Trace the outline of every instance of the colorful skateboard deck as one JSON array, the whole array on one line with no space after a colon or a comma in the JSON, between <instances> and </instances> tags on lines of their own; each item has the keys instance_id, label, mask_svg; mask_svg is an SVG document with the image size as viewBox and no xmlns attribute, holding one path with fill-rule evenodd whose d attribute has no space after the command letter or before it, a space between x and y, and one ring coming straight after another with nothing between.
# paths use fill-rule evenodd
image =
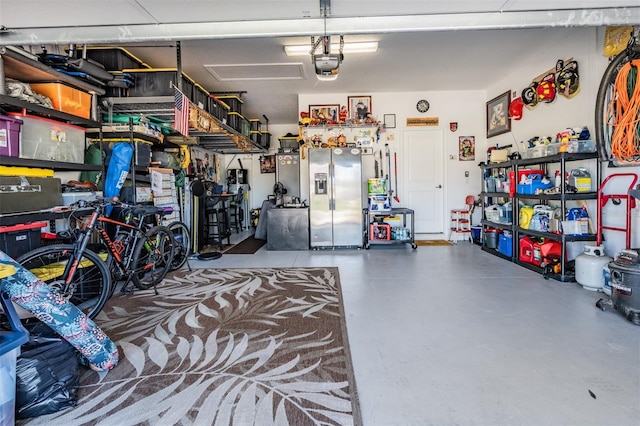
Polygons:
<instances>
[{"instance_id":1,"label":"colorful skateboard deck","mask_svg":"<svg viewBox=\"0 0 640 426\"><path fill-rule=\"evenodd\" d=\"M0 290L7 293L14 303L31 312L34 316L57 332L62 337L75 347L82 356L81 361L88 367L96 371L108 371L117 365L119 355L117 346L110 339L97 325L75 306L67 301L55 292L46 284L3 252L0 250L0 265L11 265L15 267L15 273L0 280Z\"/></svg>"}]
</instances>

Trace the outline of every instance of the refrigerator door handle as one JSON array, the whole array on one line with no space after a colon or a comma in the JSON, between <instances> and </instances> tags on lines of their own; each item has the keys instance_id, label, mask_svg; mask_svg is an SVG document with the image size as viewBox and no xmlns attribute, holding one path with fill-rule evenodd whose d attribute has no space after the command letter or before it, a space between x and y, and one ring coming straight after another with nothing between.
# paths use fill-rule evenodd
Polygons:
<instances>
[{"instance_id":1,"label":"refrigerator door handle","mask_svg":"<svg viewBox=\"0 0 640 426\"><path fill-rule=\"evenodd\" d=\"M335 179L335 166L333 162L332 161L329 165L329 187L330 191L329 198L329 210L334 212L335 208L335 184L336 186Z\"/></svg>"}]
</instances>

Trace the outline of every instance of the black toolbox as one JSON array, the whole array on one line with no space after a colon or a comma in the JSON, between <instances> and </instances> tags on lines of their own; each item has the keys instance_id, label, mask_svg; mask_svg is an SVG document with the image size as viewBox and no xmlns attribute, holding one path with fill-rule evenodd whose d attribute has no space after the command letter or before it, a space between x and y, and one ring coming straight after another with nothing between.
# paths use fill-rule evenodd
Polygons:
<instances>
[{"instance_id":1,"label":"black toolbox","mask_svg":"<svg viewBox=\"0 0 640 426\"><path fill-rule=\"evenodd\" d=\"M32 212L36 212L58 206L62 205L61 186L61 181L59 178L45 177L3 176L0 176L0 213L5 214L9 213Z\"/></svg>"}]
</instances>

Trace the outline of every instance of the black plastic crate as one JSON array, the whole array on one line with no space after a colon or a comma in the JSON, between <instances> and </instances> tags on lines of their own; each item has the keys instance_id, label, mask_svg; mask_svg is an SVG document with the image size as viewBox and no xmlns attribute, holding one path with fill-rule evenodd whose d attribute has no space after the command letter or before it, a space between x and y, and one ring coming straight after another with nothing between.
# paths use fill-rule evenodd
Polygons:
<instances>
[{"instance_id":1,"label":"black plastic crate","mask_svg":"<svg viewBox=\"0 0 640 426\"><path fill-rule=\"evenodd\" d=\"M208 112L210 96L209 92L200 85L196 83L193 90L193 97L191 100L193 104L199 107L199 108Z\"/></svg>"},{"instance_id":2,"label":"black plastic crate","mask_svg":"<svg viewBox=\"0 0 640 426\"><path fill-rule=\"evenodd\" d=\"M208 108L208 112L221 122L225 124L229 124L229 120L228 116L229 112L229 106L223 102L218 100L214 95L210 95L209 99Z\"/></svg>"},{"instance_id":3,"label":"black plastic crate","mask_svg":"<svg viewBox=\"0 0 640 426\"><path fill-rule=\"evenodd\" d=\"M250 127L250 131L255 131L259 132L263 129L261 129L262 124L260 120L261 119L249 119Z\"/></svg>"},{"instance_id":4,"label":"black plastic crate","mask_svg":"<svg viewBox=\"0 0 640 426\"><path fill-rule=\"evenodd\" d=\"M0 227L0 249L14 259L41 246L41 228L47 226L48 222L36 222Z\"/></svg>"},{"instance_id":5,"label":"black plastic crate","mask_svg":"<svg viewBox=\"0 0 640 426\"><path fill-rule=\"evenodd\" d=\"M87 47L87 58L94 60L102 64L107 71L120 71L124 69L139 69L150 68L147 64L123 48L115 47L104 48L100 47Z\"/></svg>"},{"instance_id":6,"label":"black plastic crate","mask_svg":"<svg viewBox=\"0 0 640 426\"><path fill-rule=\"evenodd\" d=\"M270 148L271 136L270 132L263 132L265 131L261 132L261 142L260 144L263 148L268 149Z\"/></svg>"},{"instance_id":7,"label":"black plastic crate","mask_svg":"<svg viewBox=\"0 0 640 426\"><path fill-rule=\"evenodd\" d=\"M222 101L229 106L231 112L237 112L238 114L242 114L242 108L243 102L240 97L236 96L228 95L216 95L216 98Z\"/></svg>"},{"instance_id":8,"label":"black plastic crate","mask_svg":"<svg viewBox=\"0 0 640 426\"><path fill-rule=\"evenodd\" d=\"M230 111L228 114L228 118L227 123L230 127L239 132L241 132L243 119L244 120L246 120L242 115L236 112Z\"/></svg>"},{"instance_id":9,"label":"black plastic crate","mask_svg":"<svg viewBox=\"0 0 640 426\"><path fill-rule=\"evenodd\" d=\"M134 138L135 148L135 166L147 167L150 166L151 160L151 148L153 144L142 139ZM118 139L116 138L112 139L108 138L102 140L102 149L105 155L104 166L108 166L111 158L113 145L115 143L130 143L130 139L126 138ZM100 143L100 139L92 139L91 143Z\"/></svg>"},{"instance_id":10,"label":"black plastic crate","mask_svg":"<svg viewBox=\"0 0 640 426\"><path fill-rule=\"evenodd\" d=\"M176 69L128 69L123 71L131 74L134 78L134 82L133 86L129 88L129 96L134 97L173 96L174 96L174 89L178 84L178 73ZM192 101L195 88L195 82L183 72L182 77L182 92Z\"/></svg>"},{"instance_id":11,"label":"black plastic crate","mask_svg":"<svg viewBox=\"0 0 640 426\"><path fill-rule=\"evenodd\" d=\"M249 137L252 142L261 146L262 144L262 136L261 132L257 131L250 131Z\"/></svg>"}]
</instances>

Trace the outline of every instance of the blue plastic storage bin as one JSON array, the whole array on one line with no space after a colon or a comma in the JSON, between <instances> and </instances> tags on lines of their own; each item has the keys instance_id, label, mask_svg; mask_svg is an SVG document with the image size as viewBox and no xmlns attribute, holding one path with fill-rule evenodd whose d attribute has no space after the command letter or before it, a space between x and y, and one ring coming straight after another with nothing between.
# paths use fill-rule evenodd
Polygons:
<instances>
[{"instance_id":1,"label":"blue plastic storage bin","mask_svg":"<svg viewBox=\"0 0 640 426\"><path fill-rule=\"evenodd\" d=\"M3 424L13 425L15 420L16 365L16 361L19 354L20 346L28 341L29 337L28 333L22 326L19 318L7 293L3 291L1 286L3 277L8 276L7 269L1 268L5 265L0 265L0 302L12 328L12 331L0 331L0 383L3 383L0 387L0 423Z\"/></svg>"},{"instance_id":2,"label":"blue plastic storage bin","mask_svg":"<svg viewBox=\"0 0 640 426\"><path fill-rule=\"evenodd\" d=\"M498 247L498 251L503 254L511 257L513 250L512 235L503 233L499 237Z\"/></svg>"},{"instance_id":3,"label":"blue plastic storage bin","mask_svg":"<svg viewBox=\"0 0 640 426\"><path fill-rule=\"evenodd\" d=\"M539 190L541 191L545 189L551 188L555 185L551 182L547 183L542 183L540 175L531 175L530 178L531 179L530 183L520 184L517 185L517 193L522 194L535 194Z\"/></svg>"}]
</instances>

